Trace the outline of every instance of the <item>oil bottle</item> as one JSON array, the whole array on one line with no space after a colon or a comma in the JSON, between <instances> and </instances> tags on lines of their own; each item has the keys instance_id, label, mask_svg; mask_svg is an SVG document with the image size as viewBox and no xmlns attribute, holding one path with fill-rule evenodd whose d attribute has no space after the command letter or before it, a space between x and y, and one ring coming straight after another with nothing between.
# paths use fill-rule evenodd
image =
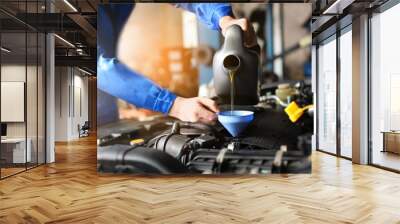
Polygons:
<instances>
[{"instance_id":1,"label":"oil bottle","mask_svg":"<svg viewBox=\"0 0 400 224\"><path fill-rule=\"evenodd\" d=\"M231 104L231 110L233 110L233 105L256 105L259 99L258 94L258 79L260 70L259 67L259 54L255 51L245 47L243 41L243 32L239 25L232 25L226 30L224 42L220 50L215 53L213 60L214 86L220 104Z\"/></svg>"}]
</instances>

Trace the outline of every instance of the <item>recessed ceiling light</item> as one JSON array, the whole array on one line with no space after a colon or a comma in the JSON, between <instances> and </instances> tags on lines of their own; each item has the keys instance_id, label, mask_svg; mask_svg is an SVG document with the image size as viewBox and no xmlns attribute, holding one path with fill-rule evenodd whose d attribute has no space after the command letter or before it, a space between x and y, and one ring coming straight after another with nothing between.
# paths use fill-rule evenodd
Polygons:
<instances>
[{"instance_id":1,"label":"recessed ceiling light","mask_svg":"<svg viewBox=\"0 0 400 224\"><path fill-rule=\"evenodd\" d=\"M73 48L75 48L75 45L65 39L60 36L56 34L53 35L65 43Z\"/></svg>"},{"instance_id":2,"label":"recessed ceiling light","mask_svg":"<svg viewBox=\"0 0 400 224\"><path fill-rule=\"evenodd\" d=\"M2 51L8 53L12 52L11 51L10 49L3 47L0 48L1 50Z\"/></svg>"},{"instance_id":3,"label":"recessed ceiling light","mask_svg":"<svg viewBox=\"0 0 400 224\"><path fill-rule=\"evenodd\" d=\"M354 2L356 0L337 0L327 8L322 14L326 15L331 14L342 14L344 9Z\"/></svg>"},{"instance_id":4,"label":"recessed ceiling light","mask_svg":"<svg viewBox=\"0 0 400 224\"><path fill-rule=\"evenodd\" d=\"M89 72L85 70L78 67L78 71L79 70L84 73L90 76L91 76L93 75Z\"/></svg>"},{"instance_id":5,"label":"recessed ceiling light","mask_svg":"<svg viewBox=\"0 0 400 224\"><path fill-rule=\"evenodd\" d=\"M63 0L65 4L67 4L74 12L78 12L78 10L67 0Z\"/></svg>"}]
</instances>

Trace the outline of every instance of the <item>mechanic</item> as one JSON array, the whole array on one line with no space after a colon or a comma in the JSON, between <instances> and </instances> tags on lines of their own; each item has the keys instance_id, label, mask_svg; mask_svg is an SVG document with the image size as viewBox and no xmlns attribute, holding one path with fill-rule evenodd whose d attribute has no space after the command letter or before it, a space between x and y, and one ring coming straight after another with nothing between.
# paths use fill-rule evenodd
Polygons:
<instances>
[{"instance_id":1,"label":"mechanic","mask_svg":"<svg viewBox=\"0 0 400 224\"><path fill-rule=\"evenodd\" d=\"M98 106L99 116L99 123L105 123L103 119L107 119L101 114L117 112L115 100L112 96L120 98L138 107L148 109L170 115L183 121L211 123L216 119L216 113L219 109L215 102L211 99L199 97L187 98L180 97L167 90L162 88L140 74L130 69L119 61L116 55L117 41L120 33L131 12L134 8L134 4L125 5L122 7L117 4L111 4L103 7L99 7L99 23L102 27L98 31L98 61L97 66L98 74L99 102ZM187 10L196 14L197 18L209 28L215 30L221 30L223 35L229 26L236 24L240 26L244 32L244 46L249 47L257 45L256 35L253 28L249 23L247 19L234 17L232 11L231 5L227 3L175 3L174 6Z\"/></svg>"}]
</instances>

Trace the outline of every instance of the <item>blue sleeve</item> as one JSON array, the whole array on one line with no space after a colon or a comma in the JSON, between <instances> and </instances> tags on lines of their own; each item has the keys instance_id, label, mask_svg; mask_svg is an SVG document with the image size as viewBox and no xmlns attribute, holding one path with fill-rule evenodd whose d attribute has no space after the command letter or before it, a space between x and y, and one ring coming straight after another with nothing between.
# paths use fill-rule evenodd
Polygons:
<instances>
[{"instance_id":1,"label":"blue sleeve","mask_svg":"<svg viewBox=\"0 0 400 224\"><path fill-rule=\"evenodd\" d=\"M126 101L138 107L164 113L168 113L176 97L174 94L158 86L154 83L140 74L131 70L117 60L116 53L116 44L120 33L123 28L125 23L134 7L133 4L122 5L118 4L108 4L99 6L98 13L98 23L101 27L98 31L97 39L98 45L97 54L97 59L98 89L108 94Z\"/></svg>"},{"instance_id":2,"label":"blue sleeve","mask_svg":"<svg viewBox=\"0 0 400 224\"><path fill-rule=\"evenodd\" d=\"M131 70L121 63L115 58L106 58L101 55L98 58L97 68L98 72L98 79L97 81L99 89L109 94L122 99L138 107L148 109L166 114L171 108L176 97L177 96L169 91L158 86L148 79L137 73Z\"/></svg>"},{"instance_id":3,"label":"blue sleeve","mask_svg":"<svg viewBox=\"0 0 400 224\"><path fill-rule=\"evenodd\" d=\"M198 19L199 20L203 23L209 28L215 30L220 30L219 23L220 18L224 16L233 16L231 5L228 3L176 3L175 6L186 10L195 13Z\"/></svg>"}]
</instances>

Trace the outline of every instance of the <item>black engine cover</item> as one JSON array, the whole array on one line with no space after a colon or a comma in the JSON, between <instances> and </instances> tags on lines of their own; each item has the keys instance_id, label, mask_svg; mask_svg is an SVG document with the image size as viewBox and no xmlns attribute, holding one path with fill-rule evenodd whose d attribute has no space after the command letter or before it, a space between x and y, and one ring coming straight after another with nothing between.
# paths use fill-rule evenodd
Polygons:
<instances>
[{"instance_id":1,"label":"black engine cover","mask_svg":"<svg viewBox=\"0 0 400 224\"><path fill-rule=\"evenodd\" d=\"M114 145L112 146L99 147L97 152L98 166L98 171L101 172L146 174L171 174L188 173L188 169L181 163L179 161L168 154L151 148L141 147L133 147L125 145Z\"/></svg>"}]
</instances>

